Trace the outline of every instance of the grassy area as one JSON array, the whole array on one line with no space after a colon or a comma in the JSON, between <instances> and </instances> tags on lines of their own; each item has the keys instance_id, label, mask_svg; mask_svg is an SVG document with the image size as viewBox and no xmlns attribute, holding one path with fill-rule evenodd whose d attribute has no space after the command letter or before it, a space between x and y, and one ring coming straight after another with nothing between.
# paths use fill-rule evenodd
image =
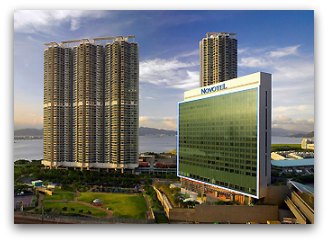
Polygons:
<instances>
[{"instance_id":1,"label":"grassy area","mask_svg":"<svg viewBox=\"0 0 328 242\"><path fill-rule=\"evenodd\" d=\"M82 192L78 198L78 200L90 203L95 199L101 199L103 202L103 206L113 211L113 215L117 217L131 218L138 219L145 219L146 217L147 206L142 194L134 194L112 193L100 193L86 192Z\"/></svg>"},{"instance_id":2,"label":"grassy area","mask_svg":"<svg viewBox=\"0 0 328 242\"><path fill-rule=\"evenodd\" d=\"M95 207L91 207L81 204L77 202L69 201L71 202L60 202L48 201L44 201L44 206L45 212L58 213L70 215L69 214L75 215L77 214L82 215L86 215L99 217L103 217L107 215L107 213Z\"/></svg>"},{"instance_id":3,"label":"grassy area","mask_svg":"<svg viewBox=\"0 0 328 242\"><path fill-rule=\"evenodd\" d=\"M272 144L271 147L271 152L282 151L287 151L291 150L300 151L306 151L301 148L301 144Z\"/></svg>"},{"instance_id":4,"label":"grassy area","mask_svg":"<svg viewBox=\"0 0 328 242\"><path fill-rule=\"evenodd\" d=\"M146 202L141 194L107 193L83 192L77 198L78 201L85 202L91 204L94 199L101 199L103 202L103 208L107 208L113 211L113 216L126 218L141 219L145 219L147 209ZM82 204L74 200L75 196L75 193L71 191L56 189L52 196L45 196L44 201L44 205L46 212L51 213L74 214L88 215L92 216L101 217L106 216L106 212L103 211L99 208Z\"/></svg>"},{"instance_id":5,"label":"grassy area","mask_svg":"<svg viewBox=\"0 0 328 242\"><path fill-rule=\"evenodd\" d=\"M47 196L46 195L45 200L68 200L66 201L74 200L75 194L74 192L70 191L63 190L59 189L55 189L55 190L52 196Z\"/></svg>"}]
</instances>

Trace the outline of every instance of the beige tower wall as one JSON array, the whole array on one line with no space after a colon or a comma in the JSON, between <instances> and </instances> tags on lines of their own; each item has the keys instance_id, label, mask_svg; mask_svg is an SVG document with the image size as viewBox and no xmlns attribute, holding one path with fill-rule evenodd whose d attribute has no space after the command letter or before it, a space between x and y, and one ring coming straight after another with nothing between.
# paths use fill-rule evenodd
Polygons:
<instances>
[{"instance_id":1,"label":"beige tower wall","mask_svg":"<svg viewBox=\"0 0 328 242\"><path fill-rule=\"evenodd\" d=\"M64 155L63 160L70 162L74 161L73 160L73 151L72 153L73 147L73 118L72 120L73 112L73 104L72 100L73 96L73 66L72 49L66 47L64 50L64 124L63 135L62 133L63 139Z\"/></svg>"},{"instance_id":2,"label":"beige tower wall","mask_svg":"<svg viewBox=\"0 0 328 242\"><path fill-rule=\"evenodd\" d=\"M74 64L74 68L76 72L75 89L75 93L76 99L74 103L73 114L76 121L75 126L76 131L75 136L75 142L76 148L75 152L76 162L85 163L91 163L96 162L96 48L93 44L87 43L82 43L77 48L77 58Z\"/></svg>"},{"instance_id":3,"label":"beige tower wall","mask_svg":"<svg viewBox=\"0 0 328 242\"><path fill-rule=\"evenodd\" d=\"M99 162L105 162L104 145L105 140L104 137L104 124L105 120L104 113L104 96L105 88L104 89L105 82L105 78L104 80L105 75L104 68L105 70L104 49L102 45L97 45L96 50L96 161Z\"/></svg>"},{"instance_id":4,"label":"beige tower wall","mask_svg":"<svg viewBox=\"0 0 328 242\"><path fill-rule=\"evenodd\" d=\"M206 37L201 40L199 45L200 51L200 64L201 62L200 78L201 86L206 86L225 81L232 79L237 77L237 40L234 33L207 33Z\"/></svg>"},{"instance_id":5,"label":"beige tower wall","mask_svg":"<svg viewBox=\"0 0 328 242\"><path fill-rule=\"evenodd\" d=\"M44 159L52 162L56 162L64 159L64 122L64 77L64 49L57 46L51 46L44 51Z\"/></svg>"},{"instance_id":6,"label":"beige tower wall","mask_svg":"<svg viewBox=\"0 0 328 242\"><path fill-rule=\"evenodd\" d=\"M59 44L53 42L48 44L44 54L44 159L43 164L50 167L56 167L61 166L65 167L119 169L135 169L138 165L139 89L139 61L137 44L128 42L128 37L108 38L111 42L105 47L101 44L96 44L94 40L65 41ZM79 43L71 45L75 42Z\"/></svg>"},{"instance_id":7,"label":"beige tower wall","mask_svg":"<svg viewBox=\"0 0 328 242\"><path fill-rule=\"evenodd\" d=\"M106 45L106 80L108 81L107 88L105 95L105 115L108 123L105 128L106 129L105 146L109 147L108 152L106 155L110 162L117 164L129 164L136 165L138 156L138 106L139 92L138 88L139 84L138 48L136 43L131 43L124 41L115 41L114 43Z\"/></svg>"}]
</instances>

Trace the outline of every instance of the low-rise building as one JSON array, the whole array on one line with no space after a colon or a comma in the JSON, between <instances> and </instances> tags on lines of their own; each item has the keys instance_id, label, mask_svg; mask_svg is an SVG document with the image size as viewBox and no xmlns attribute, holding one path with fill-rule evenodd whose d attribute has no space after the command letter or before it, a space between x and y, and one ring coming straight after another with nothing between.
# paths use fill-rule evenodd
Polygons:
<instances>
[{"instance_id":1,"label":"low-rise building","mask_svg":"<svg viewBox=\"0 0 328 242\"><path fill-rule=\"evenodd\" d=\"M273 171L277 171L283 173L291 173L308 174L306 175L314 174L314 158L309 158L305 159L287 160L272 160L271 162Z\"/></svg>"},{"instance_id":2,"label":"low-rise building","mask_svg":"<svg viewBox=\"0 0 328 242\"><path fill-rule=\"evenodd\" d=\"M43 181L41 180L36 180L31 182L34 188L35 187L42 187L43 185Z\"/></svg>"},{"instance_id":3,"label":"low-rise building","mask_svg":"<svg viewBox=\"0 0 328 242\"><path fill-rule=\"evenodd\" d=\"M314 140L312 139L307 138L303 138L301 142L301 148L304 149L309 149L314 150Z\"/></svg>"}]
</instances>

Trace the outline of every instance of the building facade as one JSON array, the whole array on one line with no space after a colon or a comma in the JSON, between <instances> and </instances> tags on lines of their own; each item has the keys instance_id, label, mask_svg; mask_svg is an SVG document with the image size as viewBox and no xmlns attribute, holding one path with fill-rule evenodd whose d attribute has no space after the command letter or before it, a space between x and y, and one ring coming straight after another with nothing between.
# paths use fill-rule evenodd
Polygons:
<instances>
[{"instance_id":1,"label":"building facade","mask_svg":"<svg viewBox=\"0 0 328 242\"><path fill-rule=\"evenodd\" d=\"M312 139L307 138L303 138L301 142L301 148L304 149L309 149L314 150L314 140Z\"/></svg>"},{"instance_id":2,"label":"building facade","mask_svg":"<svg viewBox=\"0 0 328 242\"><path fill-rule=\"evenodd\" d=\"M267 186L271 180L271 159L270 155L271 139L271 75L261 72L230 80L222 83L191 90L184 93L184 100L178 104L178 119L177 162L178 166L177 175L183 179L210 185L224 190L258 199L265 196Z\"/></svg>"},{"instance_id":3,"label":"building facade","mask_svg":"<svg viewBox=\"0 0 328 242\"><path fill-rule=\"evenodd\" d=\"M226 81L237 77L237 41L235 33L227 33L223 32L217 33L211 32L206 34L206 37L201 40L199 44L200 52L200 64L201 62L200 78L201 86L206 86Z\"/></svg>"},{"instance_id":4,"label":"building facade","mask_svg":"<svg viewBox=\"0 0 328 242\"><path fill-rule=\"evenodd\" d=\"M133 36L123 37L116 37L76 40L57 43L53 42L48 44L44 52L44 157L43 164L50 167L64 167L93 168L133 169L138 166L138 135L139 95L139 68L138 45L128 40Z\"/></svg>"}]
</instances>

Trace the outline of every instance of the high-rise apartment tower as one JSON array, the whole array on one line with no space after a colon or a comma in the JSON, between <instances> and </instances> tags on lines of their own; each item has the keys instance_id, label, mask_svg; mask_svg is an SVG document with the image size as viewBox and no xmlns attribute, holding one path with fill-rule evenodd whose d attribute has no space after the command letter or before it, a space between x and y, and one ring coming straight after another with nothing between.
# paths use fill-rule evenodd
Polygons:
<instances>
[{"instance_id":1,"label":"high-rise apartment tower","mask_svg":"<svg viewBox=\"0 0 328 242\"><path fill-rule=\"evenodd\" d=\"M201 65L200 78L201 86L206 86L229 80L237 77L237 41L235 33L224 33L226 32L215 33L211 32L206 34L206 37L201 40L199 44L200 48L200 59Z\"/></svg>"},{"instance_id":2,"label":"high-rise apartment tower","mask_svg":"<svg viewBox=\"0 0 328 242\"><path fill-rule=\"evenodd\" d=\"M64 167L122 169L133 169L137 167L138 149L138 135L139 95L138 91L139 75L138 44L128 40L134 36L123 37L111 37L66 41L59 43L52 42L47 44L44 53L44 157L43 164L50 167Z\"/></svg>"}]
</instances>

